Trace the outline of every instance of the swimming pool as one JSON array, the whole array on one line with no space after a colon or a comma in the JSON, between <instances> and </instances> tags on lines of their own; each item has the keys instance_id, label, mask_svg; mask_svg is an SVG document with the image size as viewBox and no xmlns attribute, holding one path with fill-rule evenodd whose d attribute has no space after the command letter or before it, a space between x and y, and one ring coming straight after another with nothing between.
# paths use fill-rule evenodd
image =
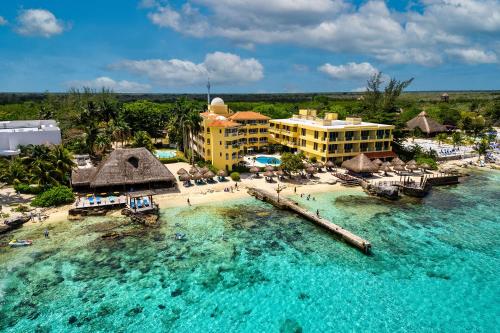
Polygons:
<instances>
[{"instance_id":1,"label":"swimming pool","mask_svg":"<svg viewBox=\"0 0 500 333\"><path fill-rule=\"evenodd\" d=\"M266 165L274 165L276 166L281 164L281 160L275 157L271 156L257 156L255 161Z\"/></svg>"},{"instance_id":2,"label":"swimming pool","mask_svg":"<svg viewBox=\"0 0 500 333\"><path fill-rule=\"evenodd\" d=\"M176 156L176 151L174 150L156 150L155 152L155 156L159 158L171 158Z\"/></svg>"}]
</instances>

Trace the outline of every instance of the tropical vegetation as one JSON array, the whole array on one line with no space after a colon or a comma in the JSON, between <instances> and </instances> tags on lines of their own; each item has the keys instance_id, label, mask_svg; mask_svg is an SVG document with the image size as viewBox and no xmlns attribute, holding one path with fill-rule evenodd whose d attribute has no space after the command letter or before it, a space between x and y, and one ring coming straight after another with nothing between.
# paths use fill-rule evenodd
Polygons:
<instances>
[{"instance_id":1,"label":"tropical vegetation","mask_svg":"<svg viewBox=\"0 0 500 333\"><path fill-rule=\"evenodd\" d=\"M31 203L32 206L39 207L48 207L55 206L72 203L75 199L72 191L69 187L60 185L62 186L56 186L47 190L37 195Z\"/></svg>"}]
</instances>

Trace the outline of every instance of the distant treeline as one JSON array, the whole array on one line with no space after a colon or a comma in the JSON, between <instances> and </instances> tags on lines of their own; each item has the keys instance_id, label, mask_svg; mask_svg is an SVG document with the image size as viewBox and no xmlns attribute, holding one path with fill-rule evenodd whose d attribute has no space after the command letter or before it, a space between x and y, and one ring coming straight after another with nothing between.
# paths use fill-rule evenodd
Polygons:
<instances>
[{"instance_id":1,"label":"distant treeline","mask_svg":"<svg viewBox=\"0 0 500 333\"><path fill-rule=\"evenodd\" d=\"M363 95L363 92L312 92L310 93L263 93L235 94L213 93L212 97L221 97L227 102L266 102L289 103L296 103L312 101L319 96L324 96L331 100L354 100ZM157 103L171 103L183 97L193 100L204 102L207 98L206 94L167 94L157 93L116 93L115 96L119 102L131 102L141 100L145 100ZM40 102L44 100L49 93L0 93L0 105L21 103L28 102ZM450 98L459 101L467 101L473 99L489 99L500 98L500 91L496 90L494 91L448 91ZM444 91L412 91L408 92L403 92L402 96L412 100L431 101L438 101L441 95ZM50 93L50 95L57 96L63 96L68 93Z\"/></svg>"}]
</instances>

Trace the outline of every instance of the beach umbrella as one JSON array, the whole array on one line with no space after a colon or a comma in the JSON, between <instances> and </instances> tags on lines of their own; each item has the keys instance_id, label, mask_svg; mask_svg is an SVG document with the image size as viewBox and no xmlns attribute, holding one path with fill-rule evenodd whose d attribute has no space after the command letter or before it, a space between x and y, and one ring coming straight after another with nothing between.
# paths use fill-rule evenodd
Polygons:
<instances>
[{"instance_id":1,"label":"beach umbrella","mask_svg":"<svg viewBox=\"0 0 500 333\"><path fill-rule=\"evenodd\" d=\"M393 165L391 163L386 161L387 162L383 162L381 166L386 166L390 167Z\"/></svg>"},{"instance_id":2,"label":"beach umbrella","mask_svg":"<svg viewBox=\"0 0 500 333\"><path fill-rule=\"evenodd\" d=\"M418 169L418 166L415 164L407 164L406 167L408 170L413 170Z\"/></svg>"},{"instance_id":3,"label":"beach umbrella","mask_svg":"<svg viewBox=\"0 0 500 333\"><path fill-rule=\"evenodd\" d=\"M350 171L357 173L370 173L378 171L379 167L379 166L372 162L365 154L361 153L353 158L343 162L342 167Z\"/></svg>"},{"instance_id":4,"label":"beach umbrella","mask_svg":"<svg viewBox=\"0 0 500 333\"><path fill-rule=\"evenodd\" d=\"M332 161L327 161L325 165L327 168L331 168L335 167L335 163Z\"/></svg>"},{"instance_id":5,"label":"beach umbrella","mask_svg":"<svg viewBox=\"0 0 500 333\"><path fill-rule=\"evenodd\" d=\"M390 167L386 165L382 165L380 169L379 170L384 172L385 173L389 172L390 170L391 172L391 168Z\"/></svg>"},{"instance_id":6,"label":"beach umbrella","mask_svg":"<svg viewBox=\"0 0 500 333\"><path fill-rule=\"evenodd\" d=\"M280 176L284 176L284 172L282 170L278 170L277 172L276 170L276 175Z\"/></svg>"},{"instance_id":7,"label":"beach umbrella","mask_svg":"<svg viewBox=\"0 0 500 333\"><path fill-rule=\"evenodd\" d=\"M379 166L381 166L384 162L377 158L378 159L373 160L372 162Z\"/></svg>"},{"instance_id":8,"label":"beach umbrella","mask_svg":"<svg viewBox=\"0 0 500 333\"><path fill-rule=\"evenodd\" d=\"M430 165L426 163L423 163L420 167L424 170L430 169Z\"/></svg>"},{"instance_id":9,"label":"beach umbrella","mask_svg":"<svg viewBox=\"0 0 500 333\"><path fill-rule=\"evenodd\" d=\"M394 171L403 171L405 170L404 166L400 165L395 165L393 168Z\"/></svg>"},{"instance_id":10,"label":"beach umbrella","mask_svg":"<svg viewBox=\"0 0 500 333\"><path fill-rule=\"evenodd\" d=\"M315 168L312 166L311 166L307 168L306 171L307 173L312 174L316 173L316 168Z\"/></svg>"},{"instance_id":11,"label":"beach umbrella","mask_svg":"<svg viewBox=\"0 0 500 333\"><path fill-rule=\"evenodd\" d=\"M273 166L269 165L268 164L265 168L265 171L274 171L275 169Z\"/></svg>"},{"instance_id":12,"label":"beach umbrella","mask_svg":"<svg viewBox=\"0 0 500 333\"><path fill-rule=\"evenodd\" d=\"M395 158L391 161L391 165L393 166L400 165L405 165L405 164L402 160L397 157Z\"/></svg>"},{"instance_id":13,"label":"beach umbrella","mask_svg":"<svg viewBox=\"0 0 500 333\"><path fill-rule=\"evenodd\" d=\"M275 174L271 171L266 171L263 176L267 178L270 178L275 177Z\"/></svg>"},{"instance_id":14,"label":"beach umbrella","mask_svg":"<svg viewBox=\"0 0 500 333\"><path fill-rule=\"evenodd\" d=\"M406 165L409 166L411 165L412 166L416 166L417 164L418 163L414 160L409 161Z\"/></svg>"},{"instance_id":15,"label":"beach umbrella","mask_svg":"<svg viewBox=\"0 0 500 333\"><path fill-rule=\"evenodd\" d=\"M191 178L187 173L185 174L181 174L179 177L180 180L183 181L190 181L191 179Z\"/></svg>"},{"instance_id":16,"label":"beach umbrella","mask_svg":"<svg viewBox=\"0 0 500 333\"><path fill-rule=\"evenodd\" d=\"M208 172L209 170L209 168L205 166L206 167L203 167L198 171L202 174L204 174Z\"/></svg>"},{"instance_id":17,"label":"beach umbrella","mask_svg":"<svg viewBox=\"0 0 500 333\"><path fill-rule=\"evenodd\" d=\"M189 174L194 175L200 172L199 171L195 166L192 166L190 170L189 169Z\"/></svg>"},{"instance_id":18,"label":"beach umbrella","mask_svg":"<svg viewBox=\"0 0 500 333\"><path fill-rule=\"evenodd\" d=\"M193 173L192 178L194 180L201 180L203 177L204 176L200 173L198 172L194 174Z\"/></svg>"},{"instance_id":19,"label":"beach umbrella","mask_svg":"<svg viewBox=\"0 0 500 333\"><path fill-rule=\"evenodd\" d=\"M203 173L203 177L207 179L211 179L211 178L215 177L215 173L213 173L213 172L209 170L209 171L204 174Z\"/></svg>"},{"instance_id":20,"label":"beach umbrella","mask_svg":"<svg viewBox=\"0 0 500 333\"><path fill-rule=\"evenodd\" d=\"M178 170L177 173L178 175L187 174L188 172L183 168L182 168Z\"/></svg>"},{"instance_id":21,"label":"beach umbrella","mask_svg":"<svg viewBox=\"0 0 500 333\"><path fill-rule=\"evenodd\" d=\"M218 176L221 177L226 177L227 175L226 171L224 170L219 170L217 173Z\"/></svg>"},{"instance_id":22,"label":"beach umbrella","mask_svg":"<svg viewBox=\"0 0 500 333\"><path fill-rule=\"evenodd\" d=\"M253 173L257 173L261 170L257 167L252 167L251 169L250 167L250 172Z\"/></svg>"}]
</instances>

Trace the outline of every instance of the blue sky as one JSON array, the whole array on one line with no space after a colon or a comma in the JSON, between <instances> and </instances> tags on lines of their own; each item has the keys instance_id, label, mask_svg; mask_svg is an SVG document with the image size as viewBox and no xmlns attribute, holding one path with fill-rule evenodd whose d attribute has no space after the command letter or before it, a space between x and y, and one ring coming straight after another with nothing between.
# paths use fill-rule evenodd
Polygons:
<instances>
[{"instance_id":1,"label":"blue sky","mask_svg":"<svg viewBox=\"0 0 500 333\"><path fill-rule=\"evenodd\" d=\"M206 79L210 76L214 92L274 92L353 91L363 88L367 78L376 71L401 79L416 77L410 90L500 89L500 0L349 1L345 0L102 0L53 0L49 1L9 0L0 3L0 91L30 92L65 91L71 87L108 87L121 92L204 92Z\"/></svg>"}]
</instances>

